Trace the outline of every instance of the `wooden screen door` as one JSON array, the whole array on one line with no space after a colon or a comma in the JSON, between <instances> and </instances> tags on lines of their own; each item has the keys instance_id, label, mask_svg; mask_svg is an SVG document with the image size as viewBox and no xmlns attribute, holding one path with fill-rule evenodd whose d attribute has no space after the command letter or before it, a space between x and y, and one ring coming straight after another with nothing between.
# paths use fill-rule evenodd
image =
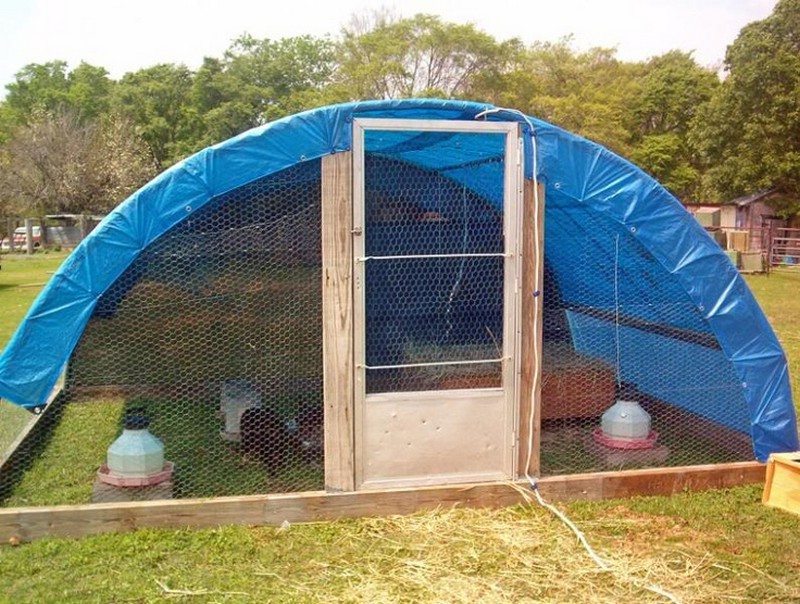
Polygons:
<instances>
[{"instance_id":1,"label":"wooden screen door","mask_svg":"<svg viewBox=\"0 0 800 604\"><path fill-rule=\"evenodd\" d=\"M359 119L353 125L353 299L355 488L360 489L509 479L515 475L516 384L518 373L519 216L521 188L521 150L517 123Z\"/></svg>"}]
</instances>

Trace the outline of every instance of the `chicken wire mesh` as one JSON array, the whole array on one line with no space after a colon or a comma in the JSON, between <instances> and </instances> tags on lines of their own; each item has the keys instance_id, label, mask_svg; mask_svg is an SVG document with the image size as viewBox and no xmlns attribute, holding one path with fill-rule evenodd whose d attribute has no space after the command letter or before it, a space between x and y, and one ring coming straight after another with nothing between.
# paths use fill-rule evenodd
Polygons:
<instances>
[{"instance_id":1,"label":"chicken wire mesh","mask_svg":"<svg viewBox=\"0 0 800 604\"><path fill-rule=\"evenodd\" d=\"M150 245L100 299L69 364L64 401L48 413L39 430L44 448L36 452L46 455L62 443L47 426L59 431L69 423L72 434L58 434L80 449L82 472L62 476L76 492L63 492L66 485L54 486L68 499L82 498L103 501L109 491L93 487L93 472L105 459L106 449L119 432L126 410L140 409L151 419L150 431L164 442L165 458L175 464L170 496L188 497L311 490L323 487L320 201L320 161L310 161L240 188L217 199ZM25 488L25 478L6 490L16 502ZM17 455L17 465L35 471L36 460Z\"/></svg>"},{"instance_id":2,"label":"chicken wire mesh","mask_svg":"<svg viewBox=\"0 0 800 604\"><path fill-rule=\"evenodd\" d=\"M502 214L468 188L440 174L413 168L387 155L368 154L365 163L365 274L366 392L419 391L501 386L503 349L503 320L504 246ZM492 159L499 166L497 187L502 191L503 159Z\"/></svg>"},{"instance_id":3,"label":"chicken wire mesh","mask_svg":"<svg viewBox=\"0 0 800 604\"><path fill-rule=\"evenodd\" d=\"M151 245L101 298L69 364L65 393L39 417L25 439L29 415L9 429L2 448L15 453L3 462L0 489L3 505L37 505L109 500L108 492L95 489L95 474L130 408L143 408L175 469L169 496L186 497L315 490L323 488L323 442L320 211L320 161L309 161L221 196ZM620 225L583 210L577 203L547 202L543 329L542 391L541 474L548 475L626 468L707 463L752 459L748 414L742 386L703 315L676 281ZM389 368L368 370L367 392L486 388L502 386L500 353L503 349L503 208L442 172L427 171L385 154L366 154L365 250L368 257L395 257L368 262L365 319L367 365ZM594 438L601 416L619 397L636 401L650 414L657 445L642 451L608 449ZM475 167L483 174L502 174L502 156ZM477 364L413 367L399 366L457 360L490 360Z\"/></svg>"},{"instance_id":4,"label":"chicken wire mesh","mask_svg":"<svg viewBox=\"0 0 800 604\"><path fill-rule=\"evenodd\" d=\"M585 210L575 203L554 201L547 206L543 325L541 473L546 475L653 466L693 465L754 459L743 385L724 354L705 317L673 275L664 270L636 240L635 230ZM617 400L634 401L651 416L651 433L635 442L611 442L601 427L601 417ZM574 237L576 220L581 224L581 237ZM563 246L564 237L571 237L570 246Z\"/></svg>"}]
</instances>

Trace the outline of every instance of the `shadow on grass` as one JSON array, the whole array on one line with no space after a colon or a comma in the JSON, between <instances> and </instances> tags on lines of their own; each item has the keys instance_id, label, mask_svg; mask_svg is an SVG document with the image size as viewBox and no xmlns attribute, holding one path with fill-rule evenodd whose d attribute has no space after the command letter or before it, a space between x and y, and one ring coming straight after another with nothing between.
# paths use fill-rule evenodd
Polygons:
<instances>
[{"instance_id":1,"label":"shadow on grass","mask_svg":"<svg viewBox=\"0 0 800 604\"><path fill-rule=\"evenodd\" d=\"M6 500L10 498L25 475L39 457L46 449L52 438L54 430L60 422L66 403L66 397L62 394L55 399L43 412L43 416L39 418L37 424L17 448L10 456L3 468L0 478L0 505L6 505Z\"/></svg>"},{"instance_id":2,"label":"shadow on grass","mask_svg":"<svg viewBox=\"0 0 800 604\"><path fill-rule=\"evenodd\" d=\"M4 478L4 483L8 485L3 501L3 506L59 505L89 502L97 469L104 462L106 449L119 431L123 402L118 399L102 399L83 404L72 402L60 397L44 412L51 415L43 417L15 455L14 467L9 479Z\"/></svg>"}]
</instances>

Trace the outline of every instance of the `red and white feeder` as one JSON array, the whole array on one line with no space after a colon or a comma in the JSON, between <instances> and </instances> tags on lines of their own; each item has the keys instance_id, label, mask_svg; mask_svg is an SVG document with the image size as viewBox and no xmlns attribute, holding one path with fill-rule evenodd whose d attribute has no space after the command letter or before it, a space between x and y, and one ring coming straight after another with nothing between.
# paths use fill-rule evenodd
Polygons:
<instances>
[{"instance_id":1,"label":"red and white feeder","mask_svg":"<svg viewBox=\"0 0 800 604\"><path fill-rule=\"evenodd\" d=\"M107 463L102 465L97 473L99 481L117 487L141 487L157 485L171 479L174 467L172 462L164 462L164 444L148 430L150 419L139 408L130 410L126 415L123 432L109 447L107 453Z\"/></svg>"},{"instance_id":2,"label":"red and white feeder","mask_svg":"<svg viewBox=\"0 0 800 604\"><path fill-rule=\"evenodd\" d=\"M618 400L602 415L601 426L594 431L593 436L595 442L610 449L633 450L651 449L655 447L659 434L651 429L651 417L636 401Z\"/></svg>"}]
</instances>

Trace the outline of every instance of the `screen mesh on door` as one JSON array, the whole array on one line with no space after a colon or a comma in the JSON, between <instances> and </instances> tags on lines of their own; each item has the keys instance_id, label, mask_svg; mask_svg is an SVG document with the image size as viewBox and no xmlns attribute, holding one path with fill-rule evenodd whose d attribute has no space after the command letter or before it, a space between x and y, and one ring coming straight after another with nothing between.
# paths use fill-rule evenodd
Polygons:
<instances>
[{"instance_id":1,"label":"screen mesh on door","mask_svg":"<svg viewBox=\"0 0 800 604\"><path fill-rule=\"evenodd\" d=\"M504 161L503 135L463 134L459 137L489 137L497 153L480 161L459 168L480 173L481 168L491 167L491 175L484 184L495 191L501 201L499 207L444 171L436 172L415 168L398 159L408 152L410 142L389 148L379 145L384 132L365 132L364 201L365 257L356 261L365 262L366 393L500 387L503 354L504 282L505 250L502 200ZM404 133L411 142L415 133Z\"/></svg>"}]
</instances>

